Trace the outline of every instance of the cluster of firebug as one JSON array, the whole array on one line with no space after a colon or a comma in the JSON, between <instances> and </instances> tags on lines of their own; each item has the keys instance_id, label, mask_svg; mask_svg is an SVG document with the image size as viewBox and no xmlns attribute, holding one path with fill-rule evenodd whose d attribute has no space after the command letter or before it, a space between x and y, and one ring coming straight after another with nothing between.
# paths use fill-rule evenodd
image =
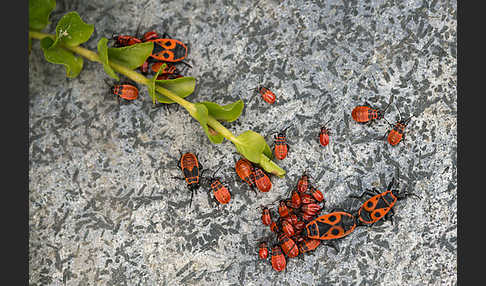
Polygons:
<instances>
[{"instance_id":1,"label":"cluster of firebug","mask_svg":"<svg viewBox=\"0 0 486 286\"><path fill-rule=\"evenodd\" d=\"M123 47L145 42L154 42L154 47L150 56L140 67L140 71L145 75L151 71L154 73L160 72L156 80L163 80L174 79L182 77L186 69L177 69L176 64L181 63L185 65L185 67L191 67L190 65L183 61L187 56L188 50L187 45L178 40L170 38L168 34L159 35L156 31L148 31L140 38L128 35L121 35L113 36L112 38L115 42L113 47ZM136 85L127 82L127 83L116 84L110 89L120 102L120 98L121 98L127 101L138 99L138 89ZM163 64L165 64L165 68L159 72Z\"/></svg>"},{"instance_id":2,"label":"cluster of firebug","mask_svg":"<svg viewBox=\"0 0 486 286\"><path fill-rule=\"evenodd\" d=\"M299 179L295 190L291 191L290 197L279 201L276 212L272 212L267 206L261 206L262 210L261 220L264 225L268 226L273 234L273 238L263 240L259 243L259 247L258 251L260 259L267 259L269 252L269 244L271 244L271 264L273 269L280 272L286 268L288 258L293 258L316 249L320 244L320 240L312 238L306 236L306 226L316 218L324 208L325 201L322 192L312 185L308 176L305 172Z\"/></svg>"},{"instance_id":3,"label":"cluster of firebug","mask_svg":"<svg viewBox=\"0 0 486 286\"><path fill-rule=\"evenodd\" d=\"M278 218L274 221L271 209L262 205L261 222L268 227L274 235L273 239L266 238L261 240L258 246L258 253L259 259L266 260L270 254L272 268L277 271L283 271L286 267L288 259L313 251L321 244L325 244L339 251L336 241L350 235L358 226L370 226L389 219L393 224L394 206L397 201L413 196L420 197L412 193L402 193L397 189L392 189L394 185L399 186L394 177L384 192L375 189L367 190L360 196L348 196L361 200L367 196L372 196L360 204L360 208L354 211L335 208L324 214L320 214L324 210L325 202L323 194L309 183L309 176L304 173L298 181L296 190L292 190L290 198L280 201L278 207ZM271 253L268 247L271 243Z\"/></svg>"}]
</instances>

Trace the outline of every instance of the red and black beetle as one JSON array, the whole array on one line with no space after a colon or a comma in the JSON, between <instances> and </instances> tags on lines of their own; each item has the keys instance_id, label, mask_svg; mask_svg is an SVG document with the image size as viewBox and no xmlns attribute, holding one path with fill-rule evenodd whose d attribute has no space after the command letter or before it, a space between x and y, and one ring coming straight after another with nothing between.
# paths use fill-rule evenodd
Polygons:
<instances>
[{"instance_id":1,"label":"red and black beetle","mask_svg":"<svg viewBox=\"0 0 486 286\"><path fill-rule=\"evenodd\" d=\"M194 196L194 191L198 189L199 187L201 172L202 167L198 160L196 155L192 153L188 152L181 155L179 162L179 166L182 171L184 175L184 178L190 191L191 191L191 196L190 205L192 204L193 194Z\"/></svg>"},{"instance_id":2,"label":"red and black beetle","mask_svg":"<svg viewBox=\"0 0 486 286\"><path fill-rule=\"evenodd\" d=\"M303 235L311 239L325 240L329 240L338 239L346 236L353 232L357 224L355 217L351 214L347 212L341 211L335 211L321 216L313 220L307 224L303 232Z\"/></svg>"},{"instance_id":3,"label":"red and black beetle","mask_svg":"<svg viewBox=\"0 0 486 286\"><path fill-rule=\"evenodd\" d=\"M392 219L394 214L393 207L397 201L404 199L410 196L415 196L421 198L417 195L412 193L406 193L400 194L400 191L396 189L392 190L392 188L395 183L395 179L394 177L384 192L381 192L375 189L370 190L366 190L361 196L351 196L349 197L360 199L367 195L371 197L362 204L358 211L357 216L360 224L370 226L377 222L382 218L391 220L393 224L393 220ZM398 188L398 181L397 186Z\"/></svg>"}]
</instances>

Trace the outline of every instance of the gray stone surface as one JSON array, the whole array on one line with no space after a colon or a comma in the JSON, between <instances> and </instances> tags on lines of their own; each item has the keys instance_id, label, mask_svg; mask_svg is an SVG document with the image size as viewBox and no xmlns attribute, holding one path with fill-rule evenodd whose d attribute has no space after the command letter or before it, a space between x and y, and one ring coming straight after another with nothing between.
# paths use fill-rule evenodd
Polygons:
<instances>
[{"instance_id":1,"label":"gray stone surface","mask_svg":"<svg viewBox=\"0 0 486 286\"><path fill-rule=\"evenodd\" d=\"M100 36L110 37L113 32L133 34L142 18L142 31L151 28L190 43L189 63L194 67L188 74L197 78L197 90L187 100L229 103L241 98L248 104L239 120L226 125L235 135L250 129L267 136L293 123L288 133L291 148L288 158L278 163L288 172L284 178L272 178L274 186L269 193L253 194L233 172L234 145L227 141L218 145L211 144L198 124L182 109L152 109L146 87L141 88L141 99L131 104L118 106L103 81L106 76L101 65L87 61L79 77L67 80L63 67L45 62L37 40L29 57L29 125L30 129L29 164L29 284L34 285L456 285L457 216L456 45L456 1L269 1L178 1L59 1L51 19L54 24L66 12L76 10L86 22L95 24L95 32L85 47L95 50ZM397 171L399 166L402 190L416 193L423 198L400 201L396 206L395 223L360 229L339 242L340 253L323 245L303 260L291 259L284 273L273 272L270 263L257 261L256 241L271 232L259 222L258 205L271 203L284 196L306 169L311 171L315 184L323 190L329 208L346 204L348 194L359 194L366 188L384 188ZM190 195L182 182L171 177L181 175L177 165L180 150L197 152L205 168L212 170L223 164L224 179L234 195L230 204L221 208L210 206L205 186L194 196L193 207L188 207ZM409 126L406 140L394 148L375 139L384 135L389 126L383 121L370 127L356 124L349 116L353 107L365 102L382 107L388 103L391 95L403 116L415 114ZM259 83L260 77L278 96L277 102L271 107L249 90ZM323 149L317 139L320 125L330 119L331 144ZM387 113L387 119L392 122L399 113L393 104Z\"/></svg>"}]
</instances>

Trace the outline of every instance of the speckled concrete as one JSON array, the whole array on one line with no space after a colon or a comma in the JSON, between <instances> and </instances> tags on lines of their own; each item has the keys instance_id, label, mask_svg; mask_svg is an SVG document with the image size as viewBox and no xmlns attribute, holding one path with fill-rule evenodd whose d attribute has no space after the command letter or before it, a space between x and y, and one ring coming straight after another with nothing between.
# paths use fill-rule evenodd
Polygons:
<instances>
[{"instance_id":1,"label":"speckled concrete","mask_svg":"<svg viewBox=\"0 0 486 286\"><path fill-rule=\"evenodd\" d=\"M274 186L270 192L254 195L233 172L234 145L228 142L212 146L198 124L182 108L152 109L146 87L141 89L141 99L131 104L118 106L102 80L106 77L100 64L87 62L78 79L66 79L63 67L45 62L37 40L29 57L29 118L30 135L29 158L29 284L38 285L456 285L457 216L456 45L456 1L302 1L175 1L59 1L51 18L54 23L67 11L77 11L86 22L95 24L95 33L84 46L94 50L101 36L110 37L113 32L133 33L143 16L142 29L154 28L190 44L189 62L194 68L188 73L197 78L197 91L187 98L192 101L213 101L223 104L242 98L247 105L242 116L235 123L225 124L235 135L250 129L268 136L292 123L288 133L291 148L288 158L279 163L287 172L286 178L272 178ZM395 223L360 229L339 242L340 253L323 245L302 261L291 259L284 273L273 272L269 263L256 261L256 240L271 232L260 223L257 206L275 201L291 188L305 169L310 170L315 182L324 192L329 208L347 204L347 195L360 193L367 188L383 188L397 172L397 166L400 170L401 185L405 191L417 193L423 198L400 201L396 207ZM222 163L222 175L234 195L230 204L220 209L210 206L205 186L194 196L193 207L188 207L190 194L182 183L172 177L181 175L176 166L180 151L197 152L204 167L211 170ZM353 107L366 102L384 108L391 95L403 116L415 115L409 126L406 140L394 148L377 139L385 134L388 127L384 121L370 127L356 124L349 116ZM249 90L258 84L262 74L264 84L277 93L277 102L271 107ZM322 149L317 140L320 125L328 120L332 135L330 145ZM394 121L398 113L393 104L387 113L387 120Z\"/></svg>"}]
</instances>

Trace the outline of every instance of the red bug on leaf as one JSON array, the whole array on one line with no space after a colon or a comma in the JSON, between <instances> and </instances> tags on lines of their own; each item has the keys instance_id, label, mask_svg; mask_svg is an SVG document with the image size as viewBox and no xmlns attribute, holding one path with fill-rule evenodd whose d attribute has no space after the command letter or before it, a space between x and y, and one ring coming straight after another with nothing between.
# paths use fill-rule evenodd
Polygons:
<instances>
[{"instance_id":1,"label":"red bug on leaf","mask_svg":"<svg viewBox=\"0 0 486 286\"><path fill-rule=\"evenodd\" d=\"M146 42L152 40L154 40L160 38L160 36L157 32L153 31L149 31L145 33L142 37L142 42Z\"/></svg>"},{"instance_id":2,"label":"red bug on leaf","mask_svg":"<svg viewBox=\"0 0 486 286\"><path fill-rule=\"evenodd\" d=\"M135 37L126 35L117 35L119 36L114 36L112 37L115 42L114 45L115 48L123 47L132 45L137 44L142 42L141 40Z\"/></svg>"}]
</instances>

